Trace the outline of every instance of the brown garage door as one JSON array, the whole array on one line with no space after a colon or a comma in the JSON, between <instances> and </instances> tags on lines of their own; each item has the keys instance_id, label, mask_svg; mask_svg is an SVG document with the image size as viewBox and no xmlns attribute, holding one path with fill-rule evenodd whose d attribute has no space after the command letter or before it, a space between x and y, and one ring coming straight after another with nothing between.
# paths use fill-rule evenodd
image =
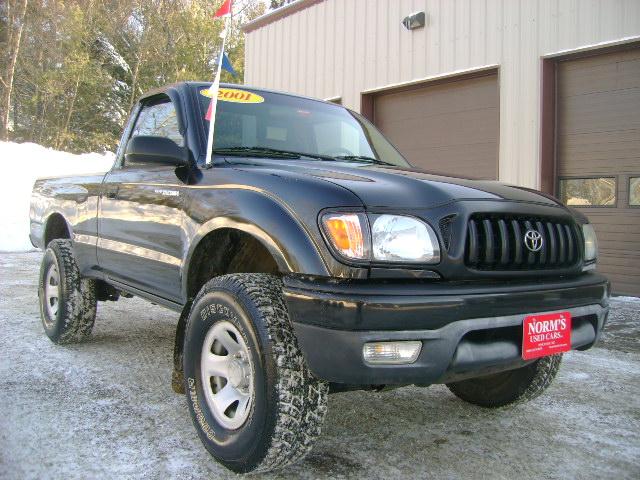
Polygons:
<instances>
[{"instance_id":1,"label":"brown garage door","mask_svg":"<svg viewBox=\"0 0 640 480\"><path fill-rule=\"evenodd\" d=\"M557 72L557 147L558 193L565 203L576 207L586 214L594 225L598 235L601 255L598 269L610 277L615 293L640 296L640 47L625 51L559 62Z\"/></svg>"},{"instance_id":2,"label":"brown garage door","mask_svg":"<svg viewBox=\"0 0 640 480\"><path fill-rule=\"evenodd\" d=\"M456 176L490 179L498 179L498 165L499 109L497 74L493 74L432 85L425 85L388 93L378 94L373 98L373 121L407 158L415 166L431 171Z\"/></svg>"}]
</instances>

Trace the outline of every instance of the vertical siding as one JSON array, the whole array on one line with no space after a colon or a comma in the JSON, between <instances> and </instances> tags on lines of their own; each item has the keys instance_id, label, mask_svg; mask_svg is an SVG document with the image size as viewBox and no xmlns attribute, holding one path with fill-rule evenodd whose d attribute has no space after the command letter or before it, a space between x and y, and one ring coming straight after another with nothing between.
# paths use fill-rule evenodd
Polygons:
<instances>
[{"instance_id":1,"label":"vertical siding","mask_svg":"<svg viewBox=\"0 0 640 480\"><path fill-rule=\"evenodd\" d=\"M423 77L427 76L429 72L440 71L441 46L441 23L434 21L440 17L440 0L427 0L425 9L426 19L425 35L419 35L425 38L425 53L426 57Z\"/></svg>"},{"instance_id":2,"label":"vertical siding","mask_svg":"<svg viewBox=\"0 0 640 480\"><path fill-rule=\"evenodd\" d=\"M539 188L539 153L540 57L551 53L640 35L640 0L326 0L320 3L247 33L245 76L247 84L323 98L340 96L346 106L359 111L361 92L389 85L443 75L455 71L496 64L500 66L500 176L501 180ZM426 11L427 27L411 32L399 24L403 17L417 11Z\"/></svg>"}]
</instances>

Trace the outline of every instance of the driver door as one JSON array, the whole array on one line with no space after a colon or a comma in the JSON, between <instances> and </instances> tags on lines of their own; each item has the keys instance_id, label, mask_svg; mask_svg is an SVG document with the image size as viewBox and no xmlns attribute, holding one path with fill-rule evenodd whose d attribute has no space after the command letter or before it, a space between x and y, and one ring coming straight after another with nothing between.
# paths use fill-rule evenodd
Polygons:
<instances>
[{"instance_id":1,"label":"driver door","mask_svg":"<svg viewBox=\"0 0 640 480\"><path fill-rule=\"evenodd\" d=\"M130 163L125 160L126 143L119 151L119 157L114 168L106 175L100 200L99 217L98 264L109 279L177 303L181 303L181 268L185 242L183 201L184 185L176 174L176 167L149 163ZM180 132L176 109L168 97L163 95L146 101L141 105L127 141L138 135L166 137L183 147L185 140Z\"/></svg>"}]
</instances>

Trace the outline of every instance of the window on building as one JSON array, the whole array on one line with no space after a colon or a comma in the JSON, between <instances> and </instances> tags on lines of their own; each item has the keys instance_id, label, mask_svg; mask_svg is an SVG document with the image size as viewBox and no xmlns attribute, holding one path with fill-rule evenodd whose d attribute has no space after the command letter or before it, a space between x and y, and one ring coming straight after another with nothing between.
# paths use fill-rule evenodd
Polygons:
<instances>
[{"instance_id":1,"label":"window on building","mask_svg":"<svg viewBox=\"0 0 640 480\"><path fill-rule=\"evenodd\" d=\"M630 177L629 182L629 206L640 206L640 177Z\"/></svg>"},{"instance_id":2,"label":"window on building","mask_svg":"<svg viewBox=\"0 0 640 480\"><path fill-rule=\"evenodd\" d=\"M597 178L562 178L559 182L559 195L562 202L569 206L583 207L600 206L615 206L616 202L616 195L617 183L615 177L599 177Z\"/></svg>"}]
</instances>

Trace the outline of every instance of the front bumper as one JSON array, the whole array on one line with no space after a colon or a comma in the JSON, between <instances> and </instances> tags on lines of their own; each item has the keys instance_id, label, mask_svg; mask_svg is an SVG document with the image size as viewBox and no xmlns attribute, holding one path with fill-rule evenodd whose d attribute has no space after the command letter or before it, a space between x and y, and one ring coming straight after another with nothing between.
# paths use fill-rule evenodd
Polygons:
<instances>
[{"instance_id":1,"label":"front bumper","mask_svg":"<svg viewBox=\"0 0 640 480\"><path fill-rule=\"evenodd\" d=\"M578 277L534 282L469 283L437 282L432 283L354 282L324 282L293 277L285 278L285 297L298 341L312 372L318 377L331 382L355 385L408 384L444 383L516 368L529 363L521 359L522 325L524 317L531 314L569 311L572 316L572 349L589 349L599 337L608 315L610 290L606 278L594 272ZM372 365L365 363L362 354L363 345L369 341L420 340L423 344L421 353L414 363L406 365Z\"/></svg>"}]
</instances>

